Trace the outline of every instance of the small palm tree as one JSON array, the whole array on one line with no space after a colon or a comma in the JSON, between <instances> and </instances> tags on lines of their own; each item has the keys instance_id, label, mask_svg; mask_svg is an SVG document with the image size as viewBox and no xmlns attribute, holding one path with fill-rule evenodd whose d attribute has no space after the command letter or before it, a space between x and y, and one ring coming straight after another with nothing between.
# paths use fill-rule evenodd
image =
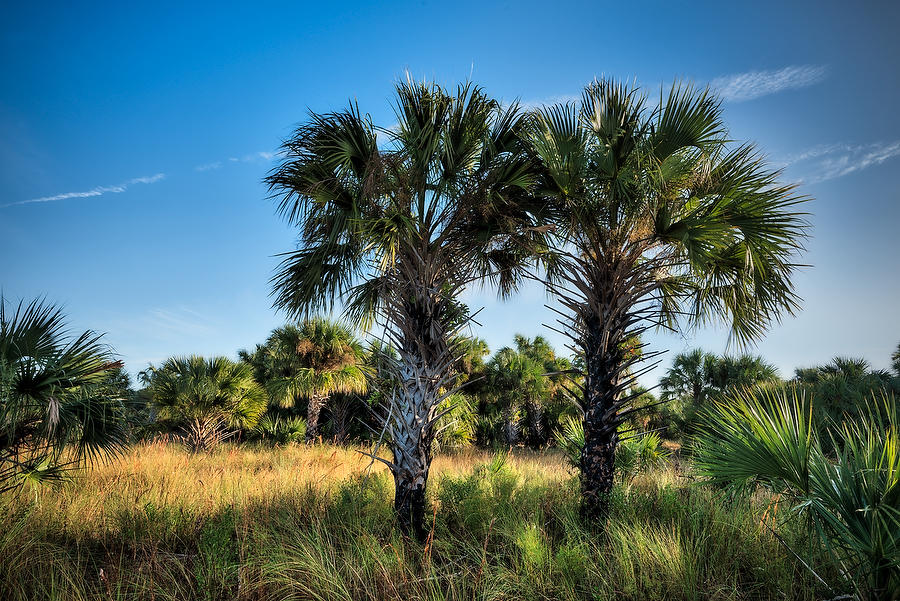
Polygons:
<instances>
[{"instance_id":1,"label":"small palm tree","mask_svg":"<svg viewBox=\"0 0 900 601\"><path fill-rule=\"evenodd\" d=\"M672 365L660 381L660 386L664 400L688 397L693 405L701 406L711 393L710 376L716 359L715 355L705 352L701 349L696 349L687 353L681 353L674 358Z\"/></svg>"},{"instance_id":2,"label":"small palm tree","mask_svg":"<svg viewBox=\"0 0 900 601\"><path fill-rule=\"evenodd\" d=\"M516 269L545 235L536 216L541 206L529 194L534 175L520 135L525 123L516 106L504 107L473 85L464 85L451 92L437 85L407 81L396 86L396 128L376 128L356 106L333 114L313 114L282 146L283 159L266 181L280 202L281 213L300 229L299 249L286 255L273 280L276 306L298 316L332 308L338 300L346 301L348 317L367 326L376 318L385 329L384 341L398 353L396 361L387 356L381 362L390 373L378 379L391 385L383 394L386 411L385 431L394 455L387 463L395 479L395 508L402 531L424 538L425 496L439 404L453 392L454 364L461 353L454 342L470 319L458 295L474 280L490 280L504 295L512 292L522 272Z\"/></svg>"},{"instance_id":3,"label":"small palm tree","mask_svg":"<svg viewBox=\"0 0 900 601\"><path fill-rule=\"evenodd\" d=\"M520 431L519 418L520 404L523 402L530 407L532 416L537 412L534 406L539 404L541 399L546 396L548 388L543 364L512 348L506 347L497 352L488 365L490 386L489 391L501 404L504 423L504 432L507 446L517 445Z\"/></svg>"},{"instance_id":4,"label":"small palm tree","mask_svg":"<svg viewBox=\"0 0 900 601\"><path fill-rule=\"evenodd\" d=\"M27 482L43 482L60 480L67 470L88 461L121 451L127 443L123 389L110 383L111 378L122 364L113 359L108 349L100 342L101 336L89 331L69 337L61 310L40 300L19 304L11 315L8 311L5 300L0 297L0 493L17 488Z\"/></svg>"},{"instance_id":5,"label":"small palm tree","mask_svg":"<svg viewBox=\"0 0 900 601\"><path fill-rule=\"evenodd\" d=\"M802 201L789 186L778 183L779 172L768 170L752 144L732 145L722 121L720 102L707 91L675 83L654 109L638 88L606 79L587 85L580 104L557 105L536 111L529 139L543 170L542 186L556 219L554 252L546 256L548 289L561 301L563 329L586 359L582 397L585 439L581 462L582 510L585 518L605 517L613 479L619 425L628 417L634 395L627 392L641 371L627 372L638 360L652 358L655 353L631 354L626 340L654 327L701 324L716 320L729 322L733 339L741 344L758 337L785 312L793 313L799 304L790 281L807 227L796 207Z\"/></svg>"},{"instance_id":6,"label":"small palm tree","mask_svg":"<svg viewBox=\"0 0 900 601\"><path fill-rule=\"evenodd\" d=\"M274 330L263 347L263 351L268 357L268 370L264 380L272 402L282 407L293 407L302 399L307 400L306 442L312 442L317 438L321 411L333 394L365 394L368 388L364 366L364 350L348 326L336 321L323 318L315 318L304 321L297 326L287 325Z\"/></svg>"},{"instance_id":7,"label":"small palm tree","mask_svg":"<svg viewBox=\"0 0 900 601\"><path fill-rule=\"evenodd\" d=\"M251 367L244 363L234 362L222 356L208 359L198 356L168 358L159 368L151 367L148 371L149 389L160 419L171 423L182 429L185 441L192 451L207 450L239 428L249 429L255 427L266 408L267 398L264 389L255 381Z\"/></svg>"}]
</instances>

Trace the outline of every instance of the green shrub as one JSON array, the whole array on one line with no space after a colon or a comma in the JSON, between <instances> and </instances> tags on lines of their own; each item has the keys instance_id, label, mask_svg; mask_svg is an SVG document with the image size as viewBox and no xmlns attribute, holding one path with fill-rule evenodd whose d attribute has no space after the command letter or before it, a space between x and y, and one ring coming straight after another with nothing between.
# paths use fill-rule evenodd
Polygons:
<instances>
[{"instance_id":1,"label":"green shrub","mask_svg":"<svg viewBox=\"0 0 900 601\"><path fill-rule=\"evenodd\" d=\"M747 391L715 405L703 416L703 426L697 445L697 472L714 484L725 486L737 493L752 492L757 484L788 498L793 505L793 514L802 514L809 520L821 546L844 577L844 586L852 587L862 599L900 599L900 438L893 399L869 400L853 418L849 417L839 425L820 427L814 419L813 402L795 389ZM828 437L832 453L823 449L822 437Z\"/></svg>"}]
</instances>

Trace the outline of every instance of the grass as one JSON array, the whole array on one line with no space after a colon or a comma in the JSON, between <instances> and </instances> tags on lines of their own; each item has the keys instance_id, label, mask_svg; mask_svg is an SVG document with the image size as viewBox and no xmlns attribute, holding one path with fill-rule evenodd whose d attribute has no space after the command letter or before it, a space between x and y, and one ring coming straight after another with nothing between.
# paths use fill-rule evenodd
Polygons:
<instances>
[{"instance_id":1,"label":"grass","mask_svg":"<svg viewBox=\"0 0 900 601\"><path fill-rule=\"evenodd\" d=\"M759 522L766 503L733 505L670 468L638 476L616 488L610 525L601 536L584 530L577 517L578 486L562 454L520 451L504 457L474 450L435 458L431 485L433 542L423 546L403 539L393 530L390 477L379 464L367 472L369 460L351 449L322 445L279 448L225 447L208 455L191 456L177 447L151 444L136 447L121 459L87 472L63 486L0 499L0 599L207 599L469 599L815 599L819 593L807 572ZM799 545L802 532L784 531Z\"/></svg>"}]
</instances>

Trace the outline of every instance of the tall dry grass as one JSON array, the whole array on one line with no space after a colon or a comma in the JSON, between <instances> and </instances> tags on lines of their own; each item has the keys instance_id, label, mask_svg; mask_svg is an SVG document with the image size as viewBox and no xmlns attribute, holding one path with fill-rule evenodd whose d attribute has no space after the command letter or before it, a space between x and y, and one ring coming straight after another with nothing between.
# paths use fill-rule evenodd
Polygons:
<instances>
[{"instance_id":1,"label":"tall dry grass","mask_svg":"<svg viewBox=\"0 0 900 601\"><path fill-rule=\"evenodd\" d=\"M460 599L814 599L817 593L807 573L759 523L760 507L732 505L670 469L639 476L616 488L611 526L601 535L584 530L577 516L578 486L561 453L518 452L505 457L474 450L435 458L431 487L433 540L424 547L401 538L393 528L391 479L382 467L352 449L324 445L271 448L225 447L207 455L190 455L179 448L159 443L136 447L123 458L87 472L57 489L43 489L0 500L0 599Z\"/></svg>"}]
</instances>

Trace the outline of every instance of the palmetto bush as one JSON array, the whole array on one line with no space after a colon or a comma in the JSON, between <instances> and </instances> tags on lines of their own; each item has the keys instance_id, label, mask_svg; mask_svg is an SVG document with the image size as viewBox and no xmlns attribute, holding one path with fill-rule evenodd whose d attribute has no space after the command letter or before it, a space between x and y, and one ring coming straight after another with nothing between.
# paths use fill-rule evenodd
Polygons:
<instances>
[{"instance_id":1,"label":"palmetto bush","mask_svg":"<svg viewBox=\"0 0 900 601\"><path fill-rule=\"evenodd\" d=\"M891 397L871 398L854 418L822 426L815 420L812 400L794 387L776 390L745 391L715 405L702 417L703 425L698 439L696 467L702 476L737 493L749 492L761 486L788 499L795 510L788 515L801 515L807 519L827 555L834 561L848 586L862 599L900 599L900 443L895 402Z\"/></svg>"},{"instance_id":2,"label":"palmetto bush","mask_svg":"<svg viewBox=\"0 0 900 601\"><path fill-rule=\"evenodd\" d=\"M262 441L274 445L280 445L303 441L307 430L306 421L299 417L284 417L279 415L265 414L261 419L253 431L253 435Z\"/></svg>"},{"instance_id":3,"label":"palmetto bush","mask_svg":"<svg viewBox=\"0 0 900 601\"><path fill-rule=\"evenodd\" d=\"M623 478L630 478L648 469L664 465L670 455L670 451L662 446L662 441L658 433L652 432L628 438L623 438L616 456L616 470ZM559 430L554 433L558 445L565 453L571 465L578 468L584 445L584 431L582 419L572 416L568 416L561 421Z\"/></svg>"}]
</instances>

